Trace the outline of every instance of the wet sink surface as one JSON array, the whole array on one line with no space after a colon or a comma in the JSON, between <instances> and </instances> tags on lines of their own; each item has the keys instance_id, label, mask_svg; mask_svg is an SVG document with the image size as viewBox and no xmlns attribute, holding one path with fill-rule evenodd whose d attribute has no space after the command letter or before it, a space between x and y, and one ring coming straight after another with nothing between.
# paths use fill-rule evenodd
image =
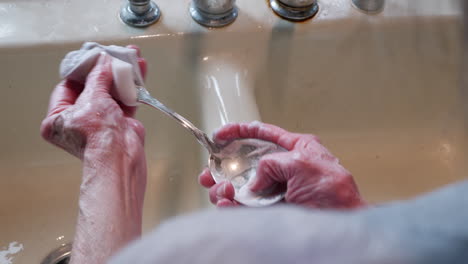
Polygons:
<instances>
[{"instance_id":1,"label":"wet sink surface","mask_svg":"<svg viewBox=\"0 0 468 264\"><path fill-rule=\"evenodd\" d=\"M460 78L460 53L459 22L455 19L442 18L430 21L422 18L394 21L378 28L374 26L342 27L343 35L335 34L297 37L303 41L289 42L290 48L282 55L272 56L265 66L263 73L266 77L272 72L281 72L281 74L260 79L256 96L263 121L278 124L290 130L317 134L322 140L354 175L365 197L372 202L382 202L387 200L408 198L450 182L466 177L466 119L463 107L465 95L459 84ZM273 45L271 54L281 53L289 41L282 39L283 43ZM283 66L280 61L287 62Z\"/></svg>"}]
</instances>

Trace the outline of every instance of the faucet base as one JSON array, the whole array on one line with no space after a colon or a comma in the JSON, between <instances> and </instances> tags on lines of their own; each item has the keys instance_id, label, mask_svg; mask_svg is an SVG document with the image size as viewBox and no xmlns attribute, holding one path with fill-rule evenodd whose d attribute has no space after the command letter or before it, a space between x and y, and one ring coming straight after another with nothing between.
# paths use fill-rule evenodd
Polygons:
<instances>
[{"instance_id":1,"label":"faucet base","mask_svg":"<svg viewBox=\"0 0 468 264\"><path fill-rule=\"evenodd\" d=\"M237 18L238 14L238 10L236 6L227 12L220 14L210 14L203 11L196 7L192 1L190 8L190 13L192 17L195 21L201 25L208 27L221 27L226 26L232 23Z\"/></svg>"},{"instance_id":2,"label":"faucet base","mask_svg":"<svg viewBox=\"0 0 468 264\"><path fill-rule=\"evenodd\" d=\"M385 0L352 0L353 5L360 10L366 13L373 14L375 14L381 12L383 9L385 4Z\"/></svg>"},{"instance_id":3,"label":"faucet base","mask_svg":"<svg viewBox=\"0 0 468 264\"><path fill-rule=\"evenodd\" d=\"M146 12L142 13L138 13L134 12L134 6L133 8L129 2L122 9L120 13L120 17L123 22L128 25L135 27L146 27L157 22L161 15L159 8L152 0L147 8L148 8Z\"/></svg>"},{"instance_id":4,"label":"faucet base","mask_svg":"<svg viewBox=\"0 0 468 264\"><path fill-rule=\"evenodd\" d=\"M280 0L270 0L270 5L274 12L281 17L295 22L299 21L303 21L312 18L318 12L319 8L317 2L307 6L303 7L295 7L283 4Z\"/></svg>"}]
</instances>

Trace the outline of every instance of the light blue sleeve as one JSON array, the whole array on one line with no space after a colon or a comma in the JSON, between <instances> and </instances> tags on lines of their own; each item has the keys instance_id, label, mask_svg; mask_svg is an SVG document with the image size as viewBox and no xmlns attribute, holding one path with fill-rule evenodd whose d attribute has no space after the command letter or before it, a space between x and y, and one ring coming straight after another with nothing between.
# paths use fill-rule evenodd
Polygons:
<instances>
[{"instance_id":1,"label":"light blue sleeve","mask_svg":"<svg viewBox=\"0 0 468 264\"><path fill-rule=\"evenodd\" d=\"M247 208L213 210L180 217L168 221L152 232L129 246L111 260L111 264L137 263L142 264L155 264L159 263L184 264L190 263L197 264L232 264L265 263L272 264L297 263L340 264L423 264L450 263L459 264L468 263L468 182L456 184L411 201L394 203L374 208L358 210L353 212L313 210L290 206L279 206L259 209Z\"/></svg>"}]
</instances>

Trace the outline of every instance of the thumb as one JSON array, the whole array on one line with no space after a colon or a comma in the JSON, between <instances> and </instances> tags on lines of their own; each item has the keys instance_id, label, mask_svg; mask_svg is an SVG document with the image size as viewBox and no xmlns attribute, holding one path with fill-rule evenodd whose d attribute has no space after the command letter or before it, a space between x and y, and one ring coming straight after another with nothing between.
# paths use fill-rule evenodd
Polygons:
<instances>
[{"instance_id":1,"label":"thumb","mask_svg":"<svg viewBox=\"0 0 468 264\"><path fill-rule=\"evenodd\" d=\"M264 192L268 192L282 183L286 183L290 179L293 174L291 170L291 153L289 152L279 152L277 153L272 153L264 156L260 161L258 165L257 170L256 178L250 187L250 190L255 193Z\"/></svg>"},{"instance_id":2,"label":"thumb","mask_svg":"<svg viewBox=\"0 0 468 264\"><path fill-rule=\"evenodd\" d=\"M85 87L82 94L85 98L90 96L94 97L98 94L106 94L110 97L110 91L112 86L113 80L111 62L111 57L105 53L101 53L101 54L95 65L91 71L88 75L85 83Z\"/></svg>"}]
</instances>

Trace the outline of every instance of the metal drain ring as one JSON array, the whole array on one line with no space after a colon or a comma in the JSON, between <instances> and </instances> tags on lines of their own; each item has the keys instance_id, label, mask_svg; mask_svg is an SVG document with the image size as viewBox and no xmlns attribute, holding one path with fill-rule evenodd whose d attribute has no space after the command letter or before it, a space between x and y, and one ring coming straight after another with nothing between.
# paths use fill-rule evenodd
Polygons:
<instances>
[{"instance_id":1,"label":"metal drain ring","mask_svg":"<svg viewBox=\"0 0 468 264\"><path fill-rule=\"evenodd\" d=\"M69 244L65 244L49 253L42 261L41 264L68 264L69 262L70 257L71 253L72 245L70 242Z\"/></svg>"}]
</instances>

